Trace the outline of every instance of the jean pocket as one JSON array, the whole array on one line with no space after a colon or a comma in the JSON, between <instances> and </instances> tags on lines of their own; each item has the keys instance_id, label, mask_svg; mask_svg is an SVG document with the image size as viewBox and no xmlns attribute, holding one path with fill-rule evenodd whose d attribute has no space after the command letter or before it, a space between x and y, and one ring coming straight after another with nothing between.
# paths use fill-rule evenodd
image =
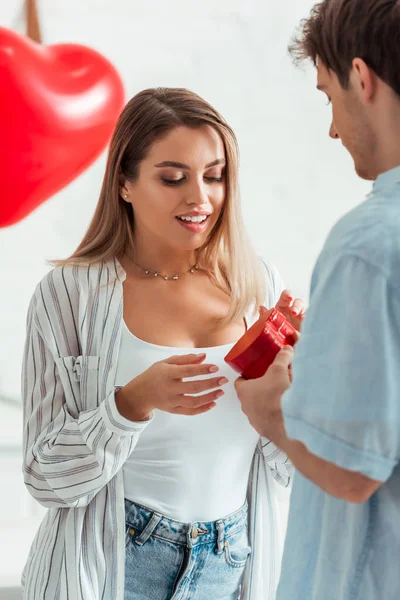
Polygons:
<instances>
[{"instance_id":1,"label":"jean pocket","mask_svg":"<svg viewBox=\"0 0 400 600\"><path fill-rule=\"evenodd\" d=\"M232 567L239 568L244 568L246 564L251 551L248 540L247 528L243 528L238 532L228 537L224 543L224 554L227 564Z\"/></svg>"}]
</instances>

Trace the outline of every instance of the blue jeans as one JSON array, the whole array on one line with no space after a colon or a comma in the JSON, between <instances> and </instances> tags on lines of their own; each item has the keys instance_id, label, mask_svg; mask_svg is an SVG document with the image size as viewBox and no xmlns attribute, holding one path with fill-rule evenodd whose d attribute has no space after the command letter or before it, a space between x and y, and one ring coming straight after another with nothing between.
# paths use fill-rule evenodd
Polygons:
<instances>
[{"instance_id":1,"label":"blue jeans","mask_svg":"<svg viewBox=\"0 0 400 600\"><path fill-rule=\"evenodd\" d=\"M235 513L215 522L204 523L200 522L188 524L175 521L141 506L125 500L126 524L125 600L239 600L242 577L250 551L247 528L247 504Z\"/></svg>"}]
</instances>

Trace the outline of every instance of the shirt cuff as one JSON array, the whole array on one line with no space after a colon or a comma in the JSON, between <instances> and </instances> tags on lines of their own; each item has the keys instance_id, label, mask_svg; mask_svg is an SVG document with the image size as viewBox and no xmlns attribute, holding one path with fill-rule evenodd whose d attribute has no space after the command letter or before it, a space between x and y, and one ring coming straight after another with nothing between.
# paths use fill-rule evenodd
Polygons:
<instances>
[{"instance_id":1,"label":"shirt cuff","mask_svg":"<svg viewBox=\"0 0 400 600\"><path fill-rule=\"evenodd\" d=\"M356 472L361 473L367 477L379 481L386 481L391 475L398 462L389 458L377 456L371 453L360 450L352 446L346 442L325 433L300 419L284 414L284 420L287 436L291 439L302 442L310 452L327 461L335 464L345 469Z\"/></svg>"},{"instance_id":2,"label":"shirt cuff","mask_svg":"<svg viewBox=\"0 0 400 600\"><path fill-rule=\"evenodd\" d=\"M121 436L129 436L135 433L140 433L154 420L154 413L147 421L134 422L127 419L120 414L115 403L115 391L113 390L100 406L100 413L107 429Z\"/></svg>"}]
</instances>

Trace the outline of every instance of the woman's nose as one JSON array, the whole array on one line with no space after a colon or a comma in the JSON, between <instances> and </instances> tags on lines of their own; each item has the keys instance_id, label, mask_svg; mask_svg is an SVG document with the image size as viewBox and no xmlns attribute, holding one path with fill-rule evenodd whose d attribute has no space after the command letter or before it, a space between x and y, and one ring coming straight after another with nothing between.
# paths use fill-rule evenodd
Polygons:
<instances>
[{"instance_id":1,"label":"woman's nose","mask_svg":"<svg viewBox=\"0 0 400 600\"><path fill-rule=\"evenodd\" d=\"M201 183L192 186L188 195L187 194L186 203L189 204L202 205L208 203L208 195L207 190L205 185Z\"/></svg>"}]
</instances>

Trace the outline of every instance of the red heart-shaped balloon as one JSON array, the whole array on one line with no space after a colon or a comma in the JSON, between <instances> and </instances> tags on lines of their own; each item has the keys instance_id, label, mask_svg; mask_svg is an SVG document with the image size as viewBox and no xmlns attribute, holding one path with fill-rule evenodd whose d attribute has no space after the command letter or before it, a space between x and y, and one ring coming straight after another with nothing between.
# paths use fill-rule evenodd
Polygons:
<instances>
[{"instance_id":1,"label":"red heart-shaped balloon","mask_svg":"<svg viewBox=\"0 0 400 600\"><path fill-rule=\"evenodd\" d=\"M124 103L124 92L121 80L116 70L108 60L92 49L74 44L43 46L8 29L0 28L0 178L1 184L0 209L0 227L8 226L18 222L84 171L100 154L107 145Z\"/></svg>"}]
</instances>

